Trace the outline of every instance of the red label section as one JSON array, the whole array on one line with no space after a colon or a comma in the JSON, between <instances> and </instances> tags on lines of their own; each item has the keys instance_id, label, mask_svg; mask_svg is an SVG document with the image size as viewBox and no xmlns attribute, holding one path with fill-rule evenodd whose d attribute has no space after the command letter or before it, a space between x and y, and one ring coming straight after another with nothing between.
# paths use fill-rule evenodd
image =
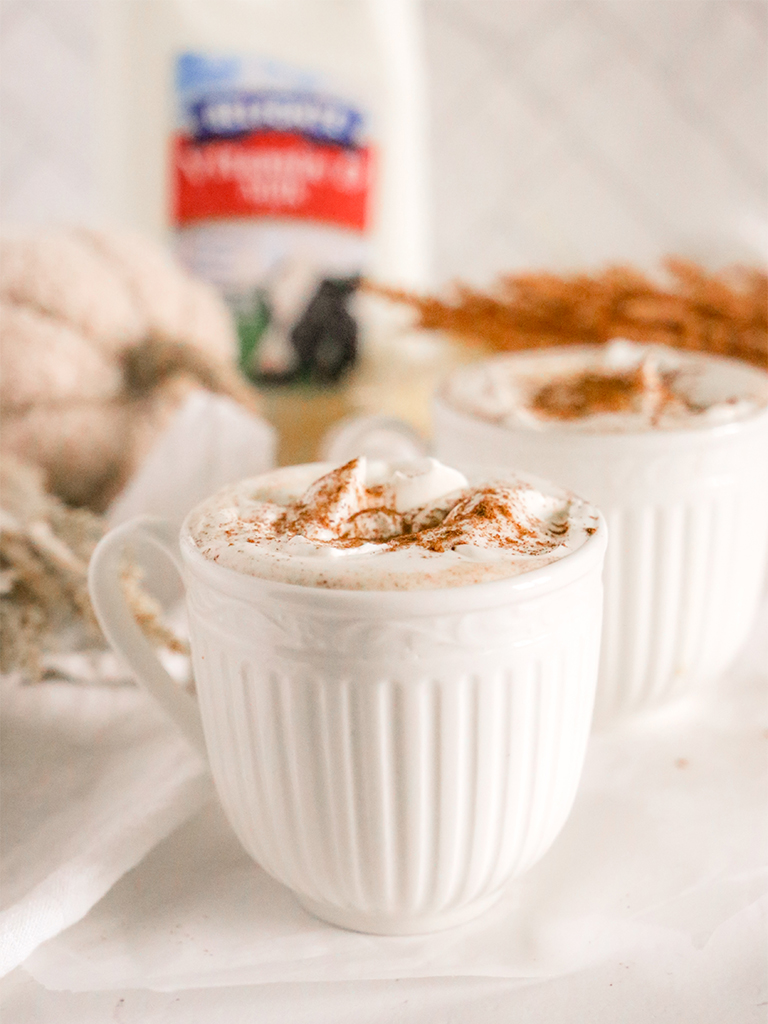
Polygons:
<instances>
[{"instance_id":1,"label":"red label section","mask_svg":"<svg viewBox=\"0 0 768 1024\"><path fill-rule=\"evenodd\" d=\"M171 166L174 222L180 225L204 219L240 216L276 216L323 222L361 231L367 227L368 204L373 168L372 152L368 147L351 149L313 142L300 135L281 133L262 133L243 138L198 142L184 136L177 136L173 141Z\"/></svg>"}]
</instances>

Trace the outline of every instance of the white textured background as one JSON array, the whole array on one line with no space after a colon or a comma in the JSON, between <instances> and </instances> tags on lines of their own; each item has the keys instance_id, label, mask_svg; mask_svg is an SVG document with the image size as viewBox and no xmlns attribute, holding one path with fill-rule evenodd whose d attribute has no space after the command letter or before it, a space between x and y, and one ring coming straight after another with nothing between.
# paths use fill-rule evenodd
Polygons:
<instances>
[{"instance_id":1,"label":"white textured background","mask_svg":"<svg viewBox=\"0 0 768 1024\"><path fill-rule=\"evenodd\" d=\"M522 266L596 264L620 258L652 263L664 251L682 252L716 263L736 258L768 260L768 4L763 0L425 0L424 9L426 54L430 79L434 278L439 282L457 276L484 283L501 270ZM96 166L97 0L0 0L0 220L28 223L99 215Z\"/></svg>"},{"instance_id":2,"label":"white textured background","mask_svg":"<svg viewBox=\"0 0 768 1024\"><path fill-rule=\"evenodd\" d=\"M768 5L760 0L435 0L427 4L427 40L432 86L436 261L439 276L463 275L481 281L505 266L592 263L625 256L646 261L671 248L714 260L768 253Z\"/></svg>"},{"instance_id":3,"label":"white textured background","mask_svg":"<svg viewBox=\"0 0 768 1024\"><path fill-rule=\"evenodd\" d=\"M95 159L96 109L97 0L0 0L0 221L45 223L52 219L67 220L96 215L98 202Z\"/></svg>"}]
</instances>

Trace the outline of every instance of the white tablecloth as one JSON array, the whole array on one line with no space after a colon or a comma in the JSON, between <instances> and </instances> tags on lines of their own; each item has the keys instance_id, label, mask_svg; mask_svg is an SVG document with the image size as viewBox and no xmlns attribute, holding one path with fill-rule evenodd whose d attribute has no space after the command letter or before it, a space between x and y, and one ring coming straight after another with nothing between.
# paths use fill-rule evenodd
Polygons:
<instances>
[{"instance_id":1,"label":"white tablecloth","mask_svg":"<svg viewBox=\"0 0 768 1024\"><path fill-rule=\"evenodd\" d=\"M14 1024L106 1021L229 1022L412 1022L529 1021L649 1022L671 1024L754 1024L768 1020L766 969L768 893L768 718L767 714L768 610L765 606L748 645L736 665L713 687L678 705L593 738L573 815L548 855L483 919L438 936L398 939L357 935L321 924L302 912L287 892L252 864L240 849L215 803L209 801L114 885L81 920L41 945L2 985L6 1019Z\"/></svg>"},{"instance_id":2,"label":"white tablecloth","mask_svg":"<svg viewBox=\"0 0 768 1024\"><path fill-rule=\"evenodd\" d=\"M568 976L523 982L506 979L448 978L369 982L323 983L289 983L166 992L131 989L93 993L49 992L20 967L5 979L0 994L4 1024L293 1024L522 1024L764 1024L768 1016L768 991L765 980L765 919L768 908L764 900L732 917L704 947L649 947L624 960L614 959Z\"/></svg>"}]
</instances>

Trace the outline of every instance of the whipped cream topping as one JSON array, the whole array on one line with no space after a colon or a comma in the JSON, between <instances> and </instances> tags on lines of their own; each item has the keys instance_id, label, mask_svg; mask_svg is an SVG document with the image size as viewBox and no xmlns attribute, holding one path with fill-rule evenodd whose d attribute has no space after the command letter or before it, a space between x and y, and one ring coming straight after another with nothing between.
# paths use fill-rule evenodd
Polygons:
<instances>
[{"instance_id":1,"label":"whipped cream topping","mask_svg":"<svg viewBox=\"0 0 768 1024\"><path fill-rule=\"evenodd\" d=\"M542 567L578 548L597 527L597 512L576 497L540 481L534 483L514 474L470 484L463 474L430 458L393 463L359 458L335 469L323 464L288 467L242 483L213 496L192 512L187 521L188 537L205 557L239 572L296 584L343 589L430 589L500 579Z\"/></svg>"},{"instance_id":2,"label":"whipped cream topping","mask_svg":"<svg viewBox=\"0 0 768 1024\"><path fill-rule=\"evenodd\" d=\"M655 429L680 429L731 422L753 414L768 402L768 375L751 366L704 353L686 352L659 345L645 345L618 338L606 345L550 349L518 353L462 368L448 380L443 395L451 405L475 416L510 426L523 426L537 430L559 429L615 432Z\"/></svg>"}]
</instances>

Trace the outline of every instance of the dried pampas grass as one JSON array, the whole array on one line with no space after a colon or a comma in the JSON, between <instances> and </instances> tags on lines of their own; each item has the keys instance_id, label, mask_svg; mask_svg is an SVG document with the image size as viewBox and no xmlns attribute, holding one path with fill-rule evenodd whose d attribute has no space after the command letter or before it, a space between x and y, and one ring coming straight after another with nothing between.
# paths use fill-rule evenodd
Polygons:
<instances>
[{"instance_id":1,"label":"dried pampas grass","mask_svg":"<svg viewBox=\"0 0 768 1024\"><path fill-rule=\"evenodd\" d=\"M490 294L457 283L450 298L425 297L367 282L366 290L414 308L421 328L443 330L473 344L500 351L573 344L603 343L617 337L737 358L768 369L768 274L761 270L738 266L714 274L690 261L669 256L664 262L664 280L657 282L630 266L611 266L599 273L562 275L540 271L504 275Z\"/></svg>"}]
</instances>

